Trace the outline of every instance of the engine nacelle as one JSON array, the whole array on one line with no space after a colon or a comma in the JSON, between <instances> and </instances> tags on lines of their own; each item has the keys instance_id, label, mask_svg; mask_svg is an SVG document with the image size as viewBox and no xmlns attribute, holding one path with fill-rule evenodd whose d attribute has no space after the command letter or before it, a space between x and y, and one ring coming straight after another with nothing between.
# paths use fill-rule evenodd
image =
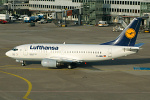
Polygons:
<instances>
[{"instance_id":1,"label":"engine nacelle","mask_svg":"<svg viewBox=\"0 0 150 100\"><path fill-rule=\"evenodd\" d=\"M57 68L57 61L56 60L48 59L44 59L41 61L41 65L44 67L46 67Z\"/></svg>"}]
</instances>

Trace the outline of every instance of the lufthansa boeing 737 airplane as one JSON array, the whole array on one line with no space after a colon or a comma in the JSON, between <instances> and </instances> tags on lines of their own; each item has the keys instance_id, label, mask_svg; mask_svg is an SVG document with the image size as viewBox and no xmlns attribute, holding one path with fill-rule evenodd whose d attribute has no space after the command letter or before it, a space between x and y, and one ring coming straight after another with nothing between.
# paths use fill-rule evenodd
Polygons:
<instances>
[{"instance_id":1,"label":"lufthansa boeing 737 airplane","mask_svg":"<svg viewBox=\"0 0 150 100\"><path fill-rule=\"evenodd\" d=\"M17 46L11 50L10 50L5 54L9 57L16 59L17 62L21 62L23 67L24 65L25 67L25 61L41 61L41 65L44 67L57 68L61 68L61 65L66 64L67 64L69 69L73 68L75 64L78 64L86 62L92 62L99 61L108 60L120 57L125 56L132 54L137 53L140 48L144 43L135 44L137 37L138 33L142 18L134 18L132 22L128 25L116 39L112 41L100 44L93 45L89 44L46 44L42 43L38 44L28 44Z\"/></svg>"}]
</instances>

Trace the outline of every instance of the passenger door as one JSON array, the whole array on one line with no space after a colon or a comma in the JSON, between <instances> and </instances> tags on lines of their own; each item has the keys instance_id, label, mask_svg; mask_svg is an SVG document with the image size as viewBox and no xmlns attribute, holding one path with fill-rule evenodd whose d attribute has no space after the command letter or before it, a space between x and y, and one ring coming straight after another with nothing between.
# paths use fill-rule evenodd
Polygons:
<instances>
[{"instance_id":1,"label":"passenger door","mask_svg":"<svg viewBox=\"0 0 150 100\"><path fill-rule=\"evenodd\" d=\"M27 56L28 54L28 49L29 48L25 47L23 52L24 56Z\"/></svg>"},{"instance_id":2,"label":"passenger door","mask_svg":"<svg viewBox=\"0 0 150 100\"><path fill-rule=\"evenodd\" d=\"M108 57L112 57L112 48L109 48L108 51Z\"/></svg>"}]
</instances>

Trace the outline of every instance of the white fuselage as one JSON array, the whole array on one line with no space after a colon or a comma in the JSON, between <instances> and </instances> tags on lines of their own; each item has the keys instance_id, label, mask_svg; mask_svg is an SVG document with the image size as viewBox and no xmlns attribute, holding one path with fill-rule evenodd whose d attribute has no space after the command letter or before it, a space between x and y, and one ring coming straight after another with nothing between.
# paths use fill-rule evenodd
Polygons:
<instances>
[{"instance_id":1,"label":"white fuselage","mask_svg":"<svg viewBox=\"0 0 150 100\"><path fill-rule=\"evenodd\" d=\"M40 61L46 58L50 59L54 59L58 61L61 61L61 59L66 59L67 61L72 60L70 61L83 62L91 62L105 60L113 59L115 58L124 56L136 53L136 51L132 51L124 49L126 48L131 48L128 46L121 46L103 45L98 45L74 44L28 44L24 45L18 46L17 45L16 50L11 50L6 53L6 55L10 57L18 60L31 61Z\"/></svg>"}]
</instances>

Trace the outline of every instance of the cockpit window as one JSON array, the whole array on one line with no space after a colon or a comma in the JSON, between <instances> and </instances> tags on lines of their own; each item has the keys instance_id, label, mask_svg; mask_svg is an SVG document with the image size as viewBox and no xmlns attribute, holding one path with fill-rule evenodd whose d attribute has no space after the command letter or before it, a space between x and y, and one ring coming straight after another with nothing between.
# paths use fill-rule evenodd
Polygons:
<instances>
[{"instance_id":1,"label":"cockpit window","mask_svg":"<svg viewBox=\"0 0 150 100\"><path fill-rule=\"evenodd\" d=\"M16 48L11 49L14 51L18 51L18 49Z\"/></svg>"}]
</instances>

